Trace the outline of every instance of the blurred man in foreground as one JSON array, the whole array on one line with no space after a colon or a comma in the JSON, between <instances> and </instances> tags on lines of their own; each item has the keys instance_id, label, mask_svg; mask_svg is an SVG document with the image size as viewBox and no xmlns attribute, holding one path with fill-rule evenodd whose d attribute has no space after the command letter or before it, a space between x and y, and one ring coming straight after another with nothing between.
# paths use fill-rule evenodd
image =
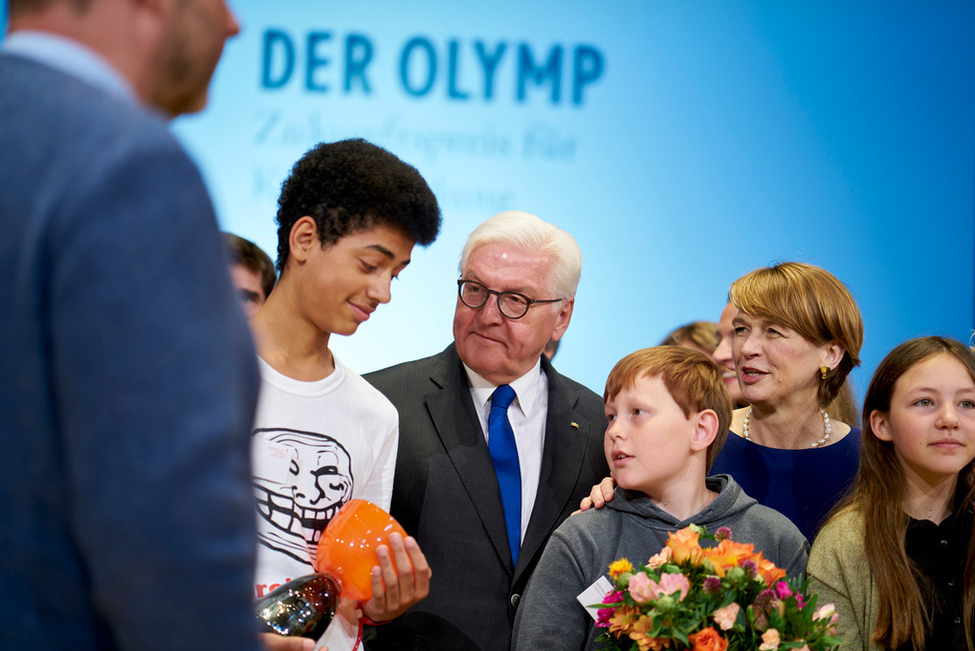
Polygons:
<instances>
[{"instance_id":1,"label":"blurred man in foreground","mask_svg":"<svg viewBox=\"0 0 975 651\"><path fill-rule=\"evenodd\" d=\"M255 550L248 435L258 387L253 345L230 284L214 213L199 173L167 129L165 118L201 109L225 40L239 29L223 0L10 0L9 33L0 50L0 271L7 280L0 289L6 316L0 323L0 445L0 613L0 649L165 650L258 650L250 596Z\"/></svg>"}]
</instances>

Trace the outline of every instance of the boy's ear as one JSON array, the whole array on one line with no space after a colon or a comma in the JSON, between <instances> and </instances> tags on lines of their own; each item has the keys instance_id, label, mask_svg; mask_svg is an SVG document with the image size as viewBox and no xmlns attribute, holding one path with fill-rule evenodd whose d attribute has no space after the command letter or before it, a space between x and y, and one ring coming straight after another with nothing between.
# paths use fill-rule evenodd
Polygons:
<instances>
[{"instance_id":1,"label":"boy's ear","mask_svg":"<svg viewBox=\"0 0 975 651\"><path fill-rule=\"evenodd\" d=\"M298 263L302 263L307 260L314 247L320 246L317 230L317 225L313 218L309 216L303 216L293 224L289 237L289 255Z\"/></svg>"},{"instance_id":2,"label":"boy's ear","mask_svg":"<svg viewBox=\"0 0 975 651\"><path fill-rule=\"evenodd\" d=\"M716 437L718 432L719 420L715 411L710 409L705 409L694 416L694 430L691 441L691 450L696 452L708 449Z\"/></svg>"}]
</instances>

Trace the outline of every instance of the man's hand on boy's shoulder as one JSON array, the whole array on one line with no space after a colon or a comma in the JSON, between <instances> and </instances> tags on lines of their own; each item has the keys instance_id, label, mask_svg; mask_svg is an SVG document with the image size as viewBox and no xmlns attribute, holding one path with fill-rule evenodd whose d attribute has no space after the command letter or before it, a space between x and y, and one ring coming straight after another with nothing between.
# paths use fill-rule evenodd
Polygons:
<instances>
[{"instance_id":1,"label":"man's hand on boy's shoulder","mask_svg":"<svg viewBox=\"0 0 975 651\"><path fill-rule=\"evenodd\" d=\"M400 534L394 533L389 536L389 548L382 544L377 550L380 564L372 569L372 583L373 595L370 600L362 604L361 609L366 618L377 624L383 623L397 617L428 595L432 572L416 540L410 536L404 540Z\"/></svg>"},{"instance_id":2,"label":"man's hand on boy's shoulder","mask_svg":"<svg viewBox=\"0 0 975 651\"><path fill-rule=\"evenodd\" d=\"M590 494L581 501L579 510L575 511L572 515L588 510L591 508L600 509L608 502L614 499L615 483L611 476L603 479L600 483L592 487Z\"/></svg>"},{"instance_id":3,"label":"man's hand on boy's shoulder","mask_svg":"<svg viewBox=\"0 0 975 651\"><path fill-rule=\"evenodd\" d=\"M271 633L263 633L259 635L267 651L314 651L315 647L315 641L311 639L302 637L287 637ZM328 651L326 645L321 651Z\"/></svg>"}]
</instances>

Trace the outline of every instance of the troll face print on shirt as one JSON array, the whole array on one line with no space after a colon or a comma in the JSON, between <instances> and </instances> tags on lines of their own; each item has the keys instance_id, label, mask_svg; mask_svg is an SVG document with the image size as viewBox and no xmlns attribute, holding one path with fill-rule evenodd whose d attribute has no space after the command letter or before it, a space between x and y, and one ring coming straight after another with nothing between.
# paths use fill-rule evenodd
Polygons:
<instances>
[{"instance_id":1,"label":"troll face print on shirt","mask_svg":"<svg viewBox=\"0 0 975 651\"><path fill-rule=\"evenodd\" d=\"M354 484L350 456L345 448L333 438L317 433L280 428L254 429L254 445L255 471L254 484L259 513L265 525L259 524L259 539L262 544L292 556L301 561L314 558L315 548L327 524L343 505L351 499Z\"/></svg>"}]
</instances>

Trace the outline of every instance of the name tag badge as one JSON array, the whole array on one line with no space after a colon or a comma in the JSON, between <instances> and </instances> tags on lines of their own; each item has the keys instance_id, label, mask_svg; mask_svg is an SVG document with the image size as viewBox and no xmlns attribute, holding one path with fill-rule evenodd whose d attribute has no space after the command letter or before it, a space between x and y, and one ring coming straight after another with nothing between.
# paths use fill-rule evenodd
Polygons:
<instances>
[{"instance_id":1,"label":"name tag badge","mask_svg":"<svg viewBox=\"0 0 975 651\"><path fill-rule=\"evenodd\" d=\"M297 453L293 448L270 441L261 439L254 439L252 450L252 470L254 478L281 485L285 484L289 478L292 459L296 458Z\"/></svg>"},{"instance_id":2,"label":"name tag badge","mask_svg":"<svg viewBox=\"0 0 975 651\"><path fill-rule=\"evenodd\" d=\"M613 587L608 578L604 575L598 579L584 591L577 596L577 600L588 612L594 621L598 620L598 614L599 606L593 606L593 604L600 604L606 596L613 591Z\"/></svg>"}]
</instances>

